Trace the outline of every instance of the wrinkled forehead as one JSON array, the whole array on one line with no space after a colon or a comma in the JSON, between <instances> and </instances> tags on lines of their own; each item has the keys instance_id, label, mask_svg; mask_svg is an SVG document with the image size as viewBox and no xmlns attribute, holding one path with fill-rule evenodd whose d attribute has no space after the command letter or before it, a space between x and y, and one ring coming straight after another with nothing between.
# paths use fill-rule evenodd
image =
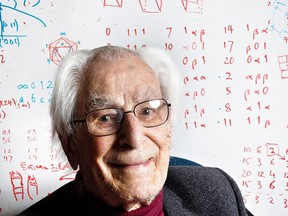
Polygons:
<instances>
[{"instance_id":1,"label":"wrinkled forehead","mask_svg":"<svg viewBox=\"0 0 288 216\"><path fill-rule=\"evenodd\" d=\"M126 56L117 56L104 61L100 61L96 59L88 65L87 69L83 77L82 87L82 91L79 98L80 102L85 103L86 110L93 100L93 102L98 101L100 105L106 101L113 101L119 100L120 105L122 98L120 97L122 92L130 93L132 100L136 102L141 102L142 100L161 97L160 85L157 77L153 70L139 57L128 53Z\"/></svg>"},{"instance_id":2,"label":"wrinkled forehead","mask_svg":"<svg viewBox=\"0 0 288 216\"><path fill-rule=\"evenodd\" d=\"M103 88L109 87L110 83L114 81L114 85L120 82L125 78L130 78L134 77L134 79L141 79L145 85L149 85L148 81L154 81L158 83L158 79L156 75L149 65L145 62L139 57L126 52L126 55L116 56L104 60L100 59L96 59L88 65L83 78L83 83L86 87L88 93L96 89L99 90L103 90Z\"/></svg>"}]
</instances>

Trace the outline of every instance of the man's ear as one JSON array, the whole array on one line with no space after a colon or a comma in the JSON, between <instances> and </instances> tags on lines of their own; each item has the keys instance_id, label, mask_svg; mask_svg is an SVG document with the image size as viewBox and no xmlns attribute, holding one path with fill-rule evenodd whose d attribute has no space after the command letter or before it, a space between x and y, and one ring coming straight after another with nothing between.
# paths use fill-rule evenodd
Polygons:
<instances>
[{"instance_id":1,"label":"man's ear","mask_svg":"<svg viewBox=\"0 0 288 216\"><path fill-rule=\"evenodd\" d=\"M78 158L78 147L76 142L74 138L74 137L67 135L65 136L59 136L59 138L61 142L62 147L65 153L72 168L75 170L78 168L79 161Z\"/></svg>"}]
</instances>

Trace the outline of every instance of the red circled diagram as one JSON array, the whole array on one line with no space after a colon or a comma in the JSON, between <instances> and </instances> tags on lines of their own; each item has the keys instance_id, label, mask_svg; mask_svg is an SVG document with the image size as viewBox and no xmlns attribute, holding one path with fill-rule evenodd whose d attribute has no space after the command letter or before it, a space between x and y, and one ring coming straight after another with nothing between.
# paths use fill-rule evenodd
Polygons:
<instances>
[{"instance_id":1,"label":"red circled diagram","mask_svg":"<svg viewBox=\"0 0 288 216\"><path fill-rule=\"evenodd\" d=\"M49 44L48 48L49 50L49 54L50 60L56 64L59 64L66 55L71 52L78 50L78 43L76 42L74 42L64 37L62 37Z\"/></svg>"}]
</instances>

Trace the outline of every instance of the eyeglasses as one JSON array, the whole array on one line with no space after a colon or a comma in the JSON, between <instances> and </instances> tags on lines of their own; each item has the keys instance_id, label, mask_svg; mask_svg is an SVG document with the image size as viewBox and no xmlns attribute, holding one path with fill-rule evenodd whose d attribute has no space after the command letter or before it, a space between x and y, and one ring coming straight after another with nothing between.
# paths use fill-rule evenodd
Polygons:
<instances>
[{"instance_id":1,"label":"eyeglasses","mask_svg":"<svg viewBox=\"0 0 288 216\"><path fill-rule=\"evenodd\" d=\"M120 129L123 123L126 114L133 113L138 120L141 125L146 128L150 128L159 126L165 123L169 116L169 108L171 105L166 100L162 99L155 99L151 100L145 101L134 106L133 110L128 111L124 112L124 111L118 108L107 108L94 110L88 113L85 119L80 120L76 119L72 123L81 123L86 122L88 130L92 135L99 136L106 136L111 135L117 133Z\"/></svg>"}]
</instances>

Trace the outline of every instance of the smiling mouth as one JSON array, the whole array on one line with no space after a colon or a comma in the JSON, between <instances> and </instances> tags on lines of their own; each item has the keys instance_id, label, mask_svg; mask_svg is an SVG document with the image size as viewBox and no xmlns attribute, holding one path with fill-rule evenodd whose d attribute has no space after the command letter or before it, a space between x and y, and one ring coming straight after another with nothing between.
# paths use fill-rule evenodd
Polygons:
<instances>
[{"instance_id":1,"label":"smiling mouth","mask_svg":"<svg viewBox=\"0 0 288 216\"><path fill-rule=\"evenodd\" d=\"M141 162L143 161L135 162L124 162L126 163L118 162L120 163L116 162L117 163L113 162L109 162L109 165L114 168L135 168L144 167L150 164L150 163L153 159L154 158L149 158L148 160Z\"/></svg>"}]
</instances>

